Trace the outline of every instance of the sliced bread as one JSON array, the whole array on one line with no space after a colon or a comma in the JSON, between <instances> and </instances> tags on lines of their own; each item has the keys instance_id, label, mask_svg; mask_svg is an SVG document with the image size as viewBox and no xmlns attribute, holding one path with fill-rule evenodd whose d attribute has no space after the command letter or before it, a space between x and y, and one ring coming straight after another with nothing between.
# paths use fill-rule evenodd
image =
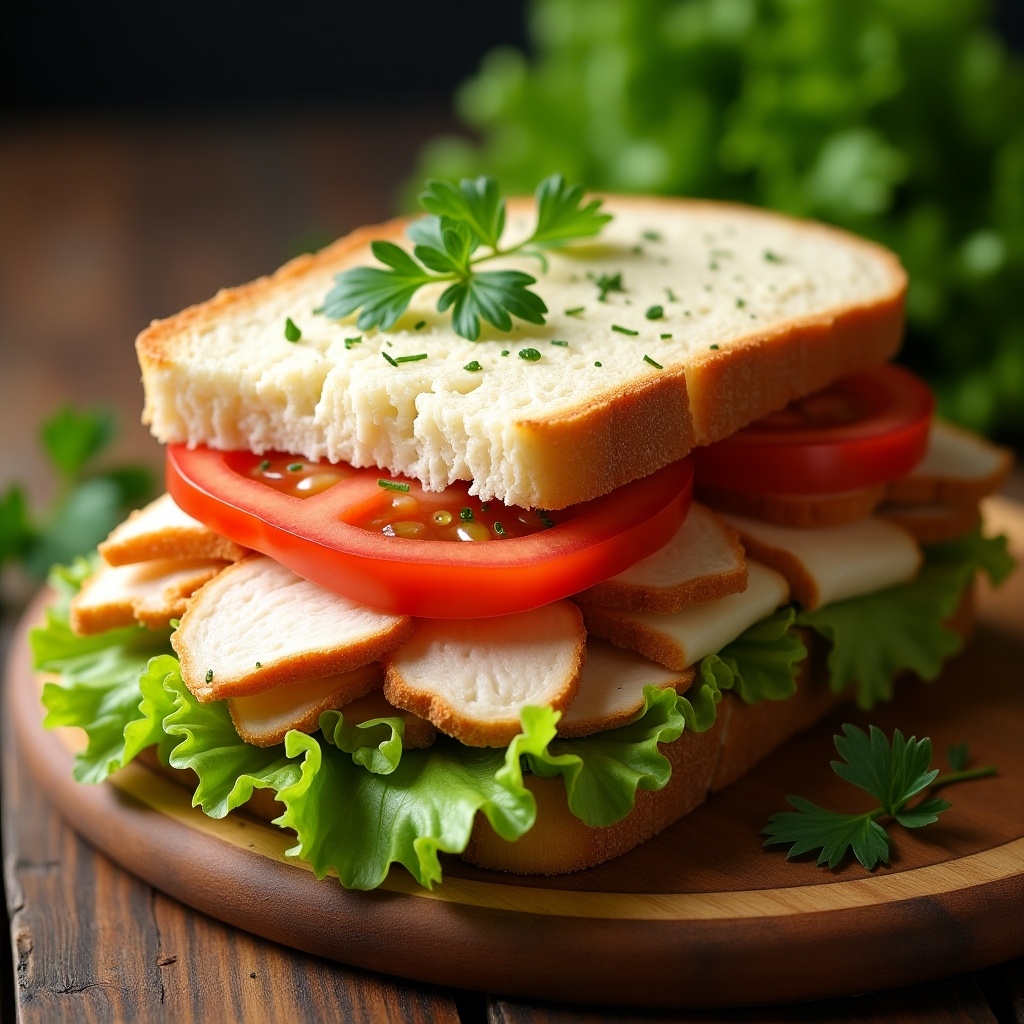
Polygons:
<instances>
[{"instance_id":1,"label":"sliced bread","mask_svg":"<svg viewBox=\"0 0 1024 1024\"><path fill-rule=\"evenodd\" d=\"M550 254L547 274L528 256L506 263L539 277L536 289L550 310L546 324L539 327L517 320L509 335L487 329L476 343L454 335L448 315L436 312L437 286L420 291L391 332L359 332L351 318L337 323L317 314L336 274L352 266L377 265L368 246L375 238L407 243L404 220L361 230L317 254L298 258L270 277L228 291L145 330L136 342L146 395L144 418L160 441L264 452L273 449L407 474L438 490L456 479L471 480L473 493L527 507L560 508L608 492L744 425L835 379L891 358L902 334L905 275L892 253L838 230L754 209L703 201L613 197L605 201L614 218L597 241ZM533 215L529 201L510 204L507 237L522 236ZM284 337L288 318L302 331L297 343ZM622 290L602 286L615 279Z\"/></svg>"}]
</instances>

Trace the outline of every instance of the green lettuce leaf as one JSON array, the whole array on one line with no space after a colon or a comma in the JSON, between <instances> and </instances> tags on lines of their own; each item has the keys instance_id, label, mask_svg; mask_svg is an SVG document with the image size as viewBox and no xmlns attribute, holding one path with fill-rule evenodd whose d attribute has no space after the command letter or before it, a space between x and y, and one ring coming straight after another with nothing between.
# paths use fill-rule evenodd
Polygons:
<instances>
[{"instance_id":1,"label":"green lettuce leaf","mask_svg":"<svg viewBox=\"0 0 1024 1024\"><path fill-rule=\"evenodd\" d=\"M561 776L564 781L570 811L588 825L596 827L612 824L626 816L633 808L637 789L661 790L671 777L671 765L658 748L658 744L672 742L682 734L685 723L682 708L690 703L672 690L649 686L644 688L644 708L633 722L613 730L575 739L552 739L545 748L527 754L527 763L532 773L545 778ZM549 709L525 708L522 713L524 728L544 714L552 714ZM713 722L714 704L721 696L716 690L711 697L711 687L703 685L701 689L702 703L709 702Z\"/></svg>"},{"instance_id":2,"label":"green lettuce leaf","mask_svg":"<svg viewBox=\"0 0 1024 1024\"><path fill-rule=\"evenodd\" d=\"M441 737L429 751L405 751L394 770L385 777L366 770L333 744L331 730L320 738L292 731L285 738L287 756L302 759L300 779L278 791L277 797L287 808L275 823L295 830L298 843L288 852L309 862L319 878L333 869L345 887L368 890L381 884L393 862L401 863L427 889L441 880L440 852L458 853L466 848L477 812L482 811L496 833L511 842L532 827L536 813L535 799L523 783L521 758L541 752L552 739L557 715L549 709L534 709L539 713L524 716L523 731L506 750L465 747Z\"/></svg>"},{"instance_id":3,"label":"green lettuce leaf","mask_svg":"<svg viewBox=\"0 0 1024 1024\"><path fill-rule=\"evenodd\" d=\"M732 690L747 703L756 703L762 700L784 700L795 692L797 666L807 657L807 651L798 633L791 629L796 617L795 608L785 607L749 628L719 653L703 658L698 668L702 679L710 683L712 677L720 690Z\"/></svg>"},{"instance_id":4,"label":"green lettuce leaf","mask_svg":"<svg viewBox=\"0 0 1024 1024\"><path fill-rule=\"evenodd\" d=\"M211 817L220 818L247 801L255 789L269 788L276 790L296 782L300 775L300 767L287 755L283 743L263 748L247 744L237 735L225 702L200 703L184 685L176 658L166 657L168 670L164 678L164 687L173 697L173 708L163 721L163 729L170 741L168 763L174 768L194 770L199 781L192 800L193 806L199 806Z\"/></svg>"},{"instance_id":5,"label":"green lettuce leaf","mask_svg":"<svg viewBox=\"0 0 1024 1024\"><path fill-rule=\"evenodd\" d=\"M369 720L354 724L347 722L342 711L326 711L319 717L319 725L325 736L329 736L333 745L343 752L351 754L354 763L375 774L388 775L398 767L403 751L404 722L399 717L388 717Z\"/></svg>"},{"instance_id":6,"label":"green lettuce leaf","mask_svg":"<svg viewBox=\"0 0 1024 1024\"><path fill-rule=\"evenodd\" d=\"M39 671L60 673L61 684L46 682L41 699L47 711L44 727L75 726L86 730L87 747L75 756L74 777L81 782L100 782L135 757L141 749L159 741L162 734L161 721L167 709L158 687L147 677L145 689L140 689L140 680L147 676L150 659L168 646L166 632L151 632L141 627L130 627L88 637L76 637L61 612L49 609L43 626L32 630L30 637L34 666Z\"/></svg>"},{"instance_id":7,"label":"green lettuce leaf","mask_svg":"<svg viewBox=\"0 0 1024 1024\"><path fill-rule=\"evenodd\" d=\"M971 535L946 543L926 547L924 564L915 580L870 595L854 598L799 614L796 623L810 627L831 642L828 664L831 689L838 694L855 686L857 705L864 710L892 697L894 679L903 671L911 671L928 682L937 678L946 659L959 651L963 643L956 632L942 624L956 609L964 589L978 570L986 572L997 583L1004 579L1014 564L1007 552L1005 538L985 539L977 529Z\"/></svg>"}]
</instances>

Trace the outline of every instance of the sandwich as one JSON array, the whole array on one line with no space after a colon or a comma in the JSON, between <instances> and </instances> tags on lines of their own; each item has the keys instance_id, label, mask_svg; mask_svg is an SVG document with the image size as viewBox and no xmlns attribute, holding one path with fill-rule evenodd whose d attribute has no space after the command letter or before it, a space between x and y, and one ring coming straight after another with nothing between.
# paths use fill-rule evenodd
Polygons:
<instances>
[{"instance_id":1,"label":"sandwich","mask_svg":"<svg viewBox=\"0 0 1024 1024\"><path fill-rule=\"evenodd\" d=\"M428 184L424 217L369 228L146 329L136 343L145 392L144 419L167 448L167 494L117 527L95 556L54 574L60 598L32 639L37 669L55 676L43 687L48 725L80 726L89 738L74 771L83 782L100 782L136 756L184 781L205 813L254 812L295 833L293 854L352 888L378 887L396 862L425 887L441 881L443 853L506 872L553 873L582 869L630 850L679 818L844 699L871 708L907 670L933 680L968 632L970 582L980 568L997 580L1008 571L1005 546L980 534L978 505L1010 468L1006 451L936 419L928 386L891 362L902 336L905 274L891 252L832 228L720 202L587 196L555 175L529 200L503 200L490 180Z\"/></svg>"}]
</instances>

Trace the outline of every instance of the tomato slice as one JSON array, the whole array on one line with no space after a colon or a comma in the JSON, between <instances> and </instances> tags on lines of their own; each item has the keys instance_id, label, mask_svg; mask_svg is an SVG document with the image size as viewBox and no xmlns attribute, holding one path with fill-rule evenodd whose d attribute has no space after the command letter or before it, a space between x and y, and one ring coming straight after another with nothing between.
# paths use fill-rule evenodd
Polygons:
<instances>
[{"instance_id":1,"label":"tomato slice","mask_svg":"<svg viewBox=\"0 0 1024 1024\"><path fill-rule=\"evenodd\" d=\"M275 458L172 445L167 448L166 480L169 493L183 510L223 536L272 557L314 583L375 608L395 613L438 618L474 618L512 613L559 600L620 572L665 545L684 520L689 509L693 475L690 460L684 459L602 497L552 514L554 525L523 536L507 536L483 542L454 542L387 535L361 526L395 486L435 508L440 496L423 490L416 481L384 476L379 469L347 469L335 484L305 498L286 493L260 478L259 467ZM450 506L466 506L466 487L457 485L440 495Z\"/></svg>"},{"instance_id":2,"label":"tomato slice","mask_svg":"<svg viewBox=\"0 0 1024 1024\"><path fill-rule=\"evenodd\" d=\"M890 364L843 378L822 391L791 403L787 408L746 427L729 438L693 452L697 484L750 492L781 494L816 494L835 493L879 484L903 476L924 457L935 400L926 384L908 371Z\"/></svg>"}]
</instances>

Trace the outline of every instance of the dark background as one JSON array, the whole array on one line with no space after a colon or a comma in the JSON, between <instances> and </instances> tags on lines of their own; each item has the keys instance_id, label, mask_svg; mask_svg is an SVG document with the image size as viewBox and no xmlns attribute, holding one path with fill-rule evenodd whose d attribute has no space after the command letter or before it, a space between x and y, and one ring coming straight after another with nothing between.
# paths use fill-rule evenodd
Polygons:
<instances>
[{"instance_id":1,"label":"dark background","mask_svg":"<svg viewBox=\"0 0 1024 1024\"><path fill-rule=\"evenodd\" d=\"M19 116L98 111L144 112L255 102L328 102L409 96L446 98L457 84L473 72L487 49L502 43L525 46L524 0L443 0L439 3L381 2L325 3L320 0L180 0L172 4L133 0L61 3L5 0L0 9L0 111Z\"/></svg>"},{"instance_id":2,"label":"dark background","mask_svg":"<svg viewBox=\"0 0 1024 1024\"><path fill-rule=\"evenodd\" d=\"M526 0L443 0L439 4L404 0L324 3L320 0L180 0L173 4L128 0L94 0L88 3L5 0L0 5L0 115L19 117L106 111L154 113L245 104L341 103L376 98L447 99L454 87L476 69L483 54L497 44L527 48ZM1024 0L997 0L990 4L994 23L1015 49L1024 49Z\"/></svg>"}]
</instances>

